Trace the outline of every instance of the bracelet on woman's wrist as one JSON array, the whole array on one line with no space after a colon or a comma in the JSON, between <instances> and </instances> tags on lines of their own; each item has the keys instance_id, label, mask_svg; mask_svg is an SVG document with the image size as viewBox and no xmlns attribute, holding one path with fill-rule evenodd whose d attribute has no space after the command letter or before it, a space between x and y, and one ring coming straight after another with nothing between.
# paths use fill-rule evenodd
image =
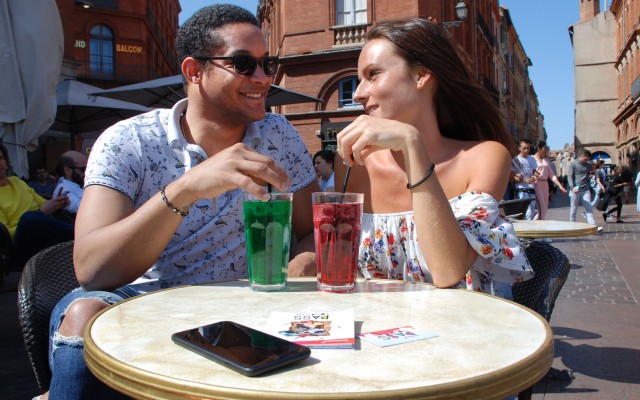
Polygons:
<instances>
[{"instance_id":1,"label":"bracelet on woman's wrist","mask_svg":"<svg viewBox=\"0 0 640 400\"><path fill-rule=\"evenodd\" d=\"M407 183L407 189L411 190L419 186L427 180L433 173L435 168L435 164L433 162L432 165L424 177L414 184Z\"/></svg>"},{"instance_id":2,"label":"bracelet on woman's wrist","mask_svg":"<svg viewBox=\"0 0 640 400\"><path fill-rule=\"evenodd\" d=\"M167 198L165 194L165 190L167 185L165 185L161 187L160 191L161 197L164 202L167 206L169 208L175 213L183 217L185 217L188 215L191 204L187 206L181 210L177 209Z\"/></svg>"}]
</instances>

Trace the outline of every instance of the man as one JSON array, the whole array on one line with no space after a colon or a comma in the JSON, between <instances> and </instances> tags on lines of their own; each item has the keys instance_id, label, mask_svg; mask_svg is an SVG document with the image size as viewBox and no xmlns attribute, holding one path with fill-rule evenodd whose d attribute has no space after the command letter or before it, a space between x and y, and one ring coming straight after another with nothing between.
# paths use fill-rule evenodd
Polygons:
<instances>
[{"instance_id":1,"label":"man","mask_svg":"<svg viewBox=\"0 0 640 400\"><path fill-rule=\"evenodd\" d=\"M515 184L516 199L533 199L529 205L525 215L525 219L529 220L533 219L536 214L537 204L535 200L535 183L537 179L537 162L534 157L530 155L531 145L530 141L526 139L521 139L519 143L519 153L512 161L512 171Z\"/></svg>"},{"instance_id":2,"label":"man","mask_svg":"<svg viewBox=\"0 0 640 400\"><path fill-rule=\"evenodd\" d=\"M335 154L330 150L320 150L313 157L315 171L319 178L320 189L324 192L328 192L335 191L334 164Z\"/></svg>"},{"instance_id":3,"label":"man","mask_svg":"<svg viewBox=\"0 0 640 400\"><path fill-rule=\"evenodd\" d=\"M591 168L590 157L591 159L591 152L583 148L579 153L578 158L569 163L567 171L568 184L570 199L570 221L575 223L578 204L580 201L585 210L587 222L590 224L595 224L591 202L590 186L589 181L589 175Z\"/></svg>"},{"instance_id":4,"label":"man","mask_svg":"<svg viewBox=\"0 0 640 400\"><path fill-rule=\"evenodd\" d=\"M84 196L77 216L74 261L77 277L84 290L72 293L60 302L52 314L53 350L51 360L53 375L50 390L52 398L118 398L116 394L91 375L84 364L81 337L87 321L107 305L139 293L174 286L247 277L246 254L242 218L242 193L246 191L267 200L266 184L278 190L294 192L293 225L297 247L292 246L292 259L289 265L290 276L314 270L311 192L319 190L311 159L298 133L281 115L265 114L265 101L278 61L268 56L268 48L256 18L249 12L233 5L215 5L198 10L179 30L176 43L188 97L169 110L156 110L119 123L104 132L93 147L86 173Z\"/></svg>"},{"instance_id":5,"label":"man","mask_svg":"<svg viewBox=\"0 0 640 400\"><path fill-rule=\"evenodd\" d=\"M28 186L34 189L37 194L46 199L51 199L53 196L55 185L54 179L50 178L49 174L44 166L38 166L35 170L35 179L28 182Z\"/></svg>"},{"instance_id":6,"label":"man","mask_svg":"<svg viewBox=\"0 0 640 400\"><path fill-rule=\"evenodd\" d=\"M66 194L70 201L69 205L64 209L73 214L77 214L84 191L83 186L84 186L85 172L87 164L87 158L84 154L71 150L64 153L60 158L57 169L60 178L54 191L54 193Z\"/></svg>"}]
</instances>

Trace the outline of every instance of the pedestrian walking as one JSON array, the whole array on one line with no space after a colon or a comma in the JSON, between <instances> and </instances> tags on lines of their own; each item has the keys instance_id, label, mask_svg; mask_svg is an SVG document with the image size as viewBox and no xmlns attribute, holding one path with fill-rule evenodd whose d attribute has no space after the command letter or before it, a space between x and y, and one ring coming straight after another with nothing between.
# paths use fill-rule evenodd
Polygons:
<instances>
[{"instance_id":1,"label":"pedestrian walking","mask_svg":"<svg viewBox=\"0 0 640 400\"><path fill-rule=\"evenodd\" d=\"M605 222L611 222L607 219L615 210L616 214L616 223L621 223L625 222L619 217L621 216L622 204L621 196L625 187L629 186L629 183L624 181L622 175L623 170L621 166L613 166L614 173L607 187L607 189L603 198L603 217ZM611 200L615 200L616 206L612 210L606 211Z\"/></svg>"},{"instance_id":2,"label":"pedestrian walking","mask_svg":"<svg viewBox=\"0 0 640 400\"><path fill-rule=\"evenodd\" d=\"M634 184L635 185L637 194L636 205L637 212L640 213L640 171L639 171L636 177Z\"/></svg>"},{"instance_id":3,"label":"pedestrian walking","mask_svg":"<svg viewBox=\"0 0 640 400\"><path fill-rule=\"evenodd\" d=\"M575 223L578 204L581 203L585 211L587 222L595 225L595 220L593 214L593 208L591 204L591 197L589 179L589 175L591 168L590 160L592 153L586 149L582 149L579 154L578 158L570 162L568 166L567 176L568 180L568 185L571 189L569 193L570 197L570 211L569 220Z\"/></svg>"}]
</instances>

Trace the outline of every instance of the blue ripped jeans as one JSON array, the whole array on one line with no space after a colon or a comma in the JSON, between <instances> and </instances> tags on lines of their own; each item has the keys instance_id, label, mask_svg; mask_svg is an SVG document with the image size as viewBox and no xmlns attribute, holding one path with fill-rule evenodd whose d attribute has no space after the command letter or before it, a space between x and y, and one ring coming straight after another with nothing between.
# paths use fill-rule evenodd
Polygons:
<instances>
[{"instance_id":1,"label":"blue ripped jeans","mask_svg":"<svg viewBox=\"0 0 640 400\"><path fill-rule=\"evenodd\" d=\"M49 363L52 374L52 378L49 390L49 399L129 399L129 397L115 391L97 379L88 369L83 356L84 344L83 338L78 336L66 337L60 335L58 331L62 321L70 305L78 299L95 299L108 304L113 304L139 294L136 290L128 286L124 286L112 292L98 291L86 292L81 289L77 289L63 297L53 310L50 321L49 356Z\"/></svg>"}]
</instances>

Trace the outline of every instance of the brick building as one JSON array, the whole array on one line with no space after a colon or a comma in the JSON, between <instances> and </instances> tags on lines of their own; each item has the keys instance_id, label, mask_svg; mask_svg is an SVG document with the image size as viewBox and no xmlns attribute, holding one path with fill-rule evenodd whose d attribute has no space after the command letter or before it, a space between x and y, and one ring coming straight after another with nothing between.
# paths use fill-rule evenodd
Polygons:
<instances>
[{"instance_id":1,"label":"brick building","mask_svg":"<svg viewBox=\"0 0 640 400\"><path fill-rule=\"evenodd\" d=\"M617 111L613 122L615 126L615 144L617 152L617 158L620 165L628 166L634 171L640 170L640 163L638 159L638 152L640 148L640 107L638 103L640 99L640 0L613 0L610 10L615 20L616 31L615 48L616 52L615 63L617 82Z\"/></svg>"},{"instance_id":2,"label":"brick building","mask_svg":"<svg viewBox=\"0 0 640 400\"><path fill-rule=\"evenodd\" d=\"M178 0L143 0L131 1L109 0L56 0L63 25L64 35L64 74L72 76L83 82L106 88L178 74L176 55L175 40L178 25L178 16L181 10Z\"/></svg>"},{"instance_id":3,"label":"brick building","mask_svg":"<svg viewBox=\"0 0 640 400\"><path fill-rule=\"evenodd\" d=\"M604 158L608 164L616 164L628 167L633 171L639 170L638 151L640 147L640 108L638 104L640 97L640 21L640 0L611 0L610 8L601 12L601 0L580 0L580 22L570 28L574 50L576 104L575 108L576 118L575 147L578 151L582 146L590 149L596 158Z\"/></svg>"},{"instance_id":4,"label":"brick building","mask_svg":"<svg viewBox=\"0 0 640 400\"><path fill-rule=\"evenodd\" d=\"M139 0L133 1L111 0L56 0L63 27L64 39L64 55L61 75L61 79L70 78L102 88L109 88L177 74L179 70L176 56L175 39L178 27L178 16L181 10L179 0ZM78 135L73 139L63 133L50 131L39 138L40 145L37 151L28 153L29 164L32 168L38 165L43 165L50 171L54 169L60 155L73 146L80 151L86 151L101 132L89 132Z\"/></svg>"},{"instance_id":5,"label":"brick building","mask_svg":"<svg viewBox=\"0 0 640 400\"><path fill-rule=\"evenodd\" d=\"M578 151L585 146L598 158L604 158L608 164L615 161L615 135L612 121L615 116L617 104L616 97L616 75L614 64L616 51L613 45L616 30L613 15L607 11L600 13L600 0L580 0L580 22L572 26L570 31L574 55L575 113L575 150Z\"/></svg>"},{"instance_id":6,"label":"brick building","mask_svg":"<svg viewBox=\"0 0 640 400\"><path fill-rule=\"evenodd\" d=\"M280 56L281 64L273 83L304 94L322 99L324 103L306 103L275 107L274 111L285 115L300 132L311 153L331 145L333 137L344 126L355 119L362 111L362 106L353 102L352 94L358 84L357 71L357 59L367 31L379 21L411 17L433 18L445 23L460 54L471 72L492 96L501 109L510 111L505 114L505 124L516 140L522 137L545 138L538 109L537 97L530 81L524 51L520 56L514 49L521 47L514 27L510 34L501 34L501 23L504 13L496 0L403 0L393 1L359 0L339 0L310 2L302 0L260 0L257 14L268 42L270 53ZM511 55L510 61L517 58L520 62L505 62L505 52ZM466 10L466 18L460 18L456 12ZM510 41L501 46L502 39ZM522 89L513 90L516 86Z\"/></svg>"}]
</instances>

